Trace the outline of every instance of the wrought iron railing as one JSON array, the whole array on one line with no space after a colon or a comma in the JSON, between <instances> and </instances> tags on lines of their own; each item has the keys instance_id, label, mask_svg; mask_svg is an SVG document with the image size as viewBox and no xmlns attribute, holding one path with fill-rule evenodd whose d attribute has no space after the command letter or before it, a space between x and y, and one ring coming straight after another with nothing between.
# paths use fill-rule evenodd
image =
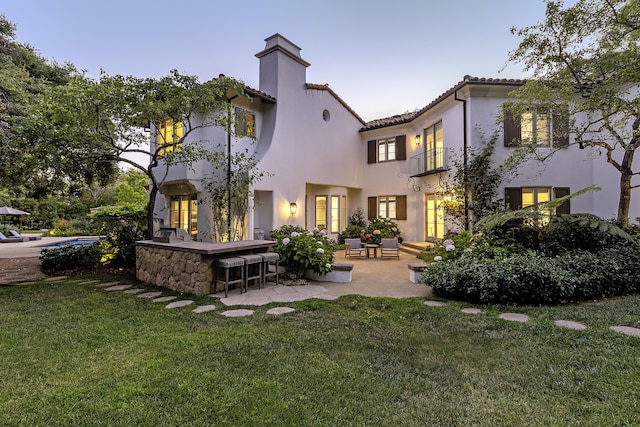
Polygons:
<instances>
[{"instance_id":1,"label":"wrought iron railing","mask_svg":"<svg viewBox=\"0 0 640 427\"><path fill-rule=\"evenodd\" d=\"M410 170L411 176L421 176L442 171L448 169L447 160L447 148L434 148L436 149L427 150L417 155L410 158Z\"/></svg>"}]
</instances>

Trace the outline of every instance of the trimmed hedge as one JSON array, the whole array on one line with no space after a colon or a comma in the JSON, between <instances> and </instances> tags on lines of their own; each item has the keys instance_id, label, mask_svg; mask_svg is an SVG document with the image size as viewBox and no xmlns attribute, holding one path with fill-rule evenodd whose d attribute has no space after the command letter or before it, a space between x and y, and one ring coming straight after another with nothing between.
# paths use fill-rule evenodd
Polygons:
<instances>
[{"instance_id":1,"label":"trimmed hedge","mask_svg":"<svg viewBox=\"0 0 640 427\"><path fill-rule=\"evenodd\" d=\"M89 246L78 246L68 245L57 248L43 249L40 256L41 266L41 270L46 274L50 274L64 270L81 270L93 267L99 264L101 259L101 254L97 243Z\"/></svg>"},{"instance_id":2,"label":"trimmed hedge","mask_svg":"<svg viewBox=\"0 0 640 427\"><path fill-rule=\"evenodd\" d=\"M444 298L484 304L496 303L500 304L535 305L539 304L552 305L611 296L640 293L640 250L629 246L614 249L608 248L596 252L580 251L572 251L556 257L545 256L534 250L501 258L492 258L468 252L460 259L432 264L423 272L422 281L432 287L434 294Z\"/></svg>"}]
</instances>

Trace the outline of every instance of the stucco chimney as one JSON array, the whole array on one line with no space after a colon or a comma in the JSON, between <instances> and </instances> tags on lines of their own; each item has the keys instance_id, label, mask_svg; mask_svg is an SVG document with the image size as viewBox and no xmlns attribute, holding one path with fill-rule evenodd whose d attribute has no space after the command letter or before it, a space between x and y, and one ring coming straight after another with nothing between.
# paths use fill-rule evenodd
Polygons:
<instances>
[{"instance_id":1,"label":"stucco chimney","mask_svg":"<svg viewBox=\"0 0 640 427\"><path fill-rule=\"evenodd\" d=\"M301 89L306 83L306 68L311 64L302 59L300 54L301 48L296 45L281 35L277 33L265 39L266 45L264 50L254 55L260 59L260 78L259 89L264 92L277 98L279 98L285 88L294 88Z\"/></svg>"}]
</instances>

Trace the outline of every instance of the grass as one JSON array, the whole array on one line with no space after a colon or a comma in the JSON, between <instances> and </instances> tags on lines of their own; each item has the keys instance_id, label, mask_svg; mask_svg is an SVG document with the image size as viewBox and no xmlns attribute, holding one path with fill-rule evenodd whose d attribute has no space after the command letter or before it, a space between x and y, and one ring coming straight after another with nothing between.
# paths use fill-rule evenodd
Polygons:
<instances>
[{"instance_id":1,"label":"grass","mask_svg":"<svg viewBox=\"0 0 640 427\"><path fill-rule=\"evenodd\" d=\"M462 314L463 304L450 302L444 307L426 307L419 298L394 299L347 296L335 301L311 300L287 304L297 311L283 316L266 315L269 306L256 307L254 316L228 319L218 313L225 307L217 302L218 310L194 315L189 307L167 310L162 304L68 280L0 288L0 426L64 425L222 425L245 426L273 425L400 426L426 425L467 426L561 425L565 426L640 425L640 339L609 331L610 325L640 326L640 296L562 307L484 307L480 315ZM520 311L532 317L528 324L499 320L499 312ZM586 331L565 330L552 324L557 319L580 321L589 326ZM197 304L211 304L210 297L193 297ZM115 276L102 276L103 281L117 280Z\"/></svg>"}]
</instances>

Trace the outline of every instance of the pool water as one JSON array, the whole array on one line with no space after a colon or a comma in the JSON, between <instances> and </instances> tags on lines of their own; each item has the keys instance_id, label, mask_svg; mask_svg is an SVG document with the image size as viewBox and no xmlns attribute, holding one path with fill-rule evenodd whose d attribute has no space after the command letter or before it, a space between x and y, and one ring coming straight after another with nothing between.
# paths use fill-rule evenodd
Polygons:
<instances>
[{"instance_id":1,"label":"pool water","mask_svg":"<svg viewBox=\"0 0 640 427\"><path fill-rule=\"evenodd\" d=\"M54 243L42 247L43 249L47 249L56 248L67 246L90 246L99 241L97 238L90 239L84 238L82 239L76 239Z\"/></svg>"}]
</instances>

